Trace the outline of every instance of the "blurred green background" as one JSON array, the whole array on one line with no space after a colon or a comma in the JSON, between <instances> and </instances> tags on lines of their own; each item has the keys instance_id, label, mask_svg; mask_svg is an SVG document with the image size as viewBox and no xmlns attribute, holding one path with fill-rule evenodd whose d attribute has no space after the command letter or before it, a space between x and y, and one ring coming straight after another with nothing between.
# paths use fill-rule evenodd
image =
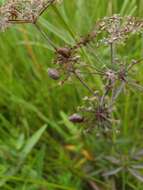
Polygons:
<instances>
[{"instance_id":1,"label":"blurred green background","mask_svg":"<svg viewBox=\"0 0 143 190\"><path fill-rule=\"evenodd\" d=\"M103 185L103 190L113 189L110 180L103 184L102 181L96 173L96 163L90 165L91 159L90 151L95 158L104 152L110 153L110 145L103 140L96 140L95 134L87 135L86 138L79 135L82 128L81 126L75 126L68 122L67 115L74 112L81 101L82 97L87 94L86 90L76 81L71 84L66 84L60 87L47 76L47 68L53 66L54 53L51 48L42 38L36 29L31 25L16 25L3 32L0 33L0 189L3 190L45 190L64 189L79 190L92 188L87 185L89 180L93 180ZM92 30L96 22L96 20L105 16L114 14L131 15L142 18L143 12L143 0L63 0L62 4L50 7L38 22L53 41L59 46L66 44L73 44L76 39ZM131 148L142 147L143 107L143 94L131 89L126 95L122 95L118 102L118 112L115 114L122 120L121 125L123 133L117 141L121 151L125 149L127 153ZM141 182L136 181L126 174L119 176L119 183L125 182L123 186L118 188L123 190L128 189L142 190L143 186ZM126 56L130 57L143 55L143 41L141 39L130 46L130 54ZM142 73L143 65L139 65L136 69L137 73L134 77L143 84L143 77ZM91 166L94 166L95 171L89 172ZM105 167L101 160L101 168ZM72 151L72 156L69 152Z\"/></svg>"}]
</instances>

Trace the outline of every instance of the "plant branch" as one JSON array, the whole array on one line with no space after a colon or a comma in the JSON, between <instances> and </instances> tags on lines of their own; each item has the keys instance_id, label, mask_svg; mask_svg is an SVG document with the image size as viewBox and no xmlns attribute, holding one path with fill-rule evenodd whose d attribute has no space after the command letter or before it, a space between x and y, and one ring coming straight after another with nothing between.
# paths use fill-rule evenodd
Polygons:
<instances>
[{"instance_id":1,"label":"plant branch","mask_svg":"<svg viewBox=\"0 0 143 190\"><path fill-rule=\"evenodd\" d=\"M95 96L96 94L95 93L86 83L78 74L77 72L72 72L74 73L76 77L85 88L91 93Z\"/></svg>"},{"instance_id":2,"label":"plant branch","mask_svg":"<svg viewBox=\"0 0 143 190\"><path fill-rule=\"evenodd\" d=\"M34 23L34 25L39 32L40 32L43 37L54 49L55 51L57 48L55 45L46 34L39 26L37 23Z\"/></svg>"},{"instance_id":3,"label":"plant branch","mask_svg":"<svg viewBox=\"0 0 143 190\"><path fill-rule=\"evenodd\" d=\"M113 43L110 43L110 47L111 57L111 65L115 64L114 63L114 48Z\"/></svg>"}]
</instances>

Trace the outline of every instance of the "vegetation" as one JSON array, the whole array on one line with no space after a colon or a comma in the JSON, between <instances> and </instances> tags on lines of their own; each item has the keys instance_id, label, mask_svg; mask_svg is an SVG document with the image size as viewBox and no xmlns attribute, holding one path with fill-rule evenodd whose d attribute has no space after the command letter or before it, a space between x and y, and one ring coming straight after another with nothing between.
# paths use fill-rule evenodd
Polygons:
<instances>
[{"instance_id":1,"label":"vegetation","mask_svg":"<svg viewBox=\"0 0 143 190\"><path fill-rule=\"evenodd\" d=\"M57 190L61 189L70 190L143 190L143 147L142 142L143 120L142 116L143 106L143 102L142 98L143 94L142 60L143 56L142 19L143 0L63 0L63 2L55 4L52 3L42 14L38 14L38 19L30 20L30 24L17 24L0 33L0 50L1 54L0 65L0 181L0 189L5 190ZM118 37L111 42L106 29L115 26L120 19L124 27L131 25L129 33L123 33L122 39ZM97 100L96 108L102 105L102 119L97 112L98 108L95 115L87 114L83 115L83 110L90 110ZM115 106L112 105L112 111L107 110L107 106L110 99L116 101ZM82 69L83 63L87 63L91 67L86 69ZM100 35L96 37L97 27L100 22L102 23L98 29ZM131 73L123 72L127 67L132 69ZM78 69L74 70L74 64L78 64L79 59ZM102 30L104 20L105 31ZM122 82L127 87L122 88ZM70 69L66 67L69 62ZM112 91L107 94L107 89ZM114 20L111 25L110 20ZM130 81L127 80L129 76ZM85 79L86 83L82 80Z\"/></svg>"}]
</instances>

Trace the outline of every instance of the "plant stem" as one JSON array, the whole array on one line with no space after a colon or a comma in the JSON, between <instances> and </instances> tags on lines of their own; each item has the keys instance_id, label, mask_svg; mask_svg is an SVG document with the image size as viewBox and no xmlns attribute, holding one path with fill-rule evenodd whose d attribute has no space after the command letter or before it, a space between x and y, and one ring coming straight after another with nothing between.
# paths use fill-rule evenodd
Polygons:
<instances>
[{"instance_id":1,"label":"plant stem","mask_svg":"<svg viewBox=\"0 0 143 190\"><path fill-rule=\"evenodd\" d=\"M40 12L38 17L43 14L46 9L57 0L49 0L42 10L40 11L42 12Z\"/></svg>"},{"instance_id":2,"label":"plant stem","mask_svg":"<svg viewBox=\"0 0 143 190\"><path fill-rule=\"evenodd\" d=\"M122 174L122 190L126 190L126 178L125 171L123 171Z\"/></svg>"},{"instance_id":3,"label":"plant stem","mask_svg":"<svg viewBox=\"0 0 143 190\"><path fill-rule=\"evenodd\" d=\"M110 43L110 47L111 57L111 65L115 64L114 63L114 50L113 43Z\"/></svg>"},{"instance_id":4,"label":"plant stem","mask_svg":"<svg viewBox=\"0 0 143 190\"><path fill-rule=\"evenodd\" d=\"M46 41L48 41L48 42L54 49L55 51L57 48L55 44L54 44L46 34L39 26L37 23L34 23L34 25L36 28L41 34Z\"/></svg>"},{"instance_id":5,"label":"plant stem","mask_svg":"<svg viewBox=\"0 0 143 190\"><path fill-rule=\"evenodd\" d=\"M95 96L96 94L95 93L84 81L75 71L74 73L76 77L87 90Z\"/></svg>"}]
</instances>

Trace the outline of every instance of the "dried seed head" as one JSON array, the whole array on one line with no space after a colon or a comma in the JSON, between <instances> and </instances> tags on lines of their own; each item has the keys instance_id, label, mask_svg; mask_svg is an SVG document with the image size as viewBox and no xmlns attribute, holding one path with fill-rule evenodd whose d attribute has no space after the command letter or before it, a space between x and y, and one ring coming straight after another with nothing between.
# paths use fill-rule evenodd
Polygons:
<instances>
[{"instance_id":1,"label":"dried seed head","mask_svg":"<svg viewBox=\"0 0 143 190\"><path fill-rule=\"evenodd\" d=\"M56 80L58 80L60 78L60 74L58 70L53 68L49 68L48 71L48 76L53 79Z\"/></svg>"},{"instance_id":2,"label":"dried seed head","mask_svg":"<svg viewBox=\"0 0 143 190\"><path fill-rule=\"evenodd\" d=\"M54 3L61 2L57 0L7 0L7 1L3 3L0 7L0 30L4 30L6 28L11 24L30 23L35 23L40 15L51 5Z\"/></svg>"},{"instance_id":3,"label":"dried seed head","mask_svg":"<svg viewBox=\"0 0 143 190\"><path fill-rule=\"evenodd\" d=\"M71 53L71 49L66 47L62 47L64 48L57 48L57 53L61 55L66 58L70 57Z\"/></svg>"},{"instance_id":4,"label":"dried seed head","mask_svg":"<svg viewBox=\"0 0 143 190\"><path fill-rule=\"evenodd\" d=\"M69 117L69 120L74 123L82 123L84 121L84 117L76 113L72 115Z\"/></svg>"},{"instance_id":5,"label":"dried seed head","mask_svg":"<svg viewBox=\"0 0 143 190\"><path fill-rule=\"evenodd\" d=\"M114 71L109 69L105 72L106 78L106 79L111 80L109 81L114 82L116 80L116 76Z\"/></svg>"}]
</instances>

